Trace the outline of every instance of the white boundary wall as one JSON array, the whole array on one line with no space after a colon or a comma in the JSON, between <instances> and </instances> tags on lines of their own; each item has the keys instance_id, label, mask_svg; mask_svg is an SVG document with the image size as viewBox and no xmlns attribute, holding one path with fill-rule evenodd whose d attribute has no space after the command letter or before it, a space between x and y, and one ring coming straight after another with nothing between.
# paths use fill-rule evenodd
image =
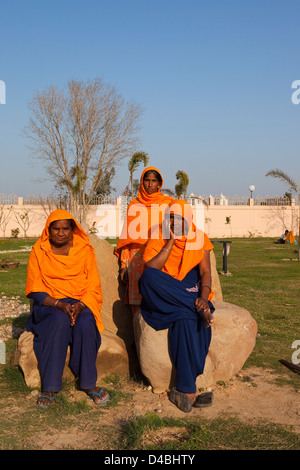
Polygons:
<instances>
[{"instance_id":1,"label":"white boundary wall","mask_svg":"<svg viewBox=\"0 0 300 470\"><path fill-rule=\"evenodd\" d=\"M286 229L293 230L295 235L298 235L299 206L294 204L287 206L275 206L253 205L251 198L248 205L206 205L198 204L192 206L197 226L205 231L210 238L253 237L279 237ZM35 204L23 204L23 199L18 197L18 204L0 206L0 237L11 237L11 230L19 229L19 237L23 237L25 228L27 237L38 237L41 233L50 210L44 206ZM97 231L97 235L102 238L114 238L118 237L122 228L127 205L123 197L116 198L116 204L106 204L90 206L87 218L87 223L84 228L88 232L93 226Z\"/></svg>"}]
</instances>

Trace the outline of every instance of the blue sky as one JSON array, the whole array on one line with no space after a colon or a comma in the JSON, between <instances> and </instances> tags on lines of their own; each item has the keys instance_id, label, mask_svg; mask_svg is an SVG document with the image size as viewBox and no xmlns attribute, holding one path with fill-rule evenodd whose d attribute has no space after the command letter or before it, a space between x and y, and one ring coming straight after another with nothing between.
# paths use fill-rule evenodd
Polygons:
<instances>
[{"instance_id":1,"label":"blue sky","mask_svg":"<svg viewBox=\"0 0 300 470\"><path fill-rule=\"evenodd\" d=\"M140 123L140 150L146 151L150 157L150 164L158 167L164 176L165 187L175 188L177 170L187 171L190 179L189 191L198 194L249 195L249 184L257 186L254 195L282 195L287 189L284 184L265 175L268 170L278 168L286 172L298 182L300 177L300 106L292 103L292 82L300 79L299 53L300 35L299 21L300 5L299 0L184 0L154 0L150 1L136 0L51 0L13 0L0 3L0 79L6 83L6 104L0 104L0 193L20 195L50 193L53 187L43 166L33 165L28 147L29 142L23 135L23 128L27 125L30 114L28 105L36 90L42 91L52 84L62 89L70 79L85 80L101 77L106 83L116 87L126 100L140 104L144 110ZM127 161L123 161L113 182L119 195L128 182ZM134 177L141 175L141 167ZM37 178L44 178L44 182L37 182Z\"/></svg>"}]
</instances>

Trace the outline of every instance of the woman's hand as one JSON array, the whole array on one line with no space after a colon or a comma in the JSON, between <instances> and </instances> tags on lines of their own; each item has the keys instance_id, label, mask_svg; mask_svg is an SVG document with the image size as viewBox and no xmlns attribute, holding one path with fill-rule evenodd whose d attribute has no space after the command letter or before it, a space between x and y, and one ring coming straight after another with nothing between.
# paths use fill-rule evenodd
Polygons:
<instances>
[{"instance_id":1,"label":"woman's hand","mask_svg":"<svg viewBox=\"0 0 300 470\"><path fill-rule=\"evenodd\" d=\"M210 312L210 308L207 300L204 299L200 297L195 300L196 311L199 312L202 310L203 312L202 317L204 324L204 325L206 328L210 326L214 321L213 316Z\"/></svg>"},{"instance_id":2,"label":"woman's hand","mask_svg":"<svg viewBox=\"0 0 300 470\"><path fill-rule=\"evenodd\" d=\"M72 308L72 314L71 325L74 326L76 321L79 314L80 313L84 310L85 306L82 302L76 302L71 306Z\"/></svg>"},{"instance_id":3,"label":"woman's hand","mask_svg":"<svg viewBox=\"0 0 300 470\"><path fill-rule=\"evenodd\" d=\"M208 301L200 297L198 297L195 301L196 311L199 312L202 310L206 312L211 310L209 306Z\"/></svg>"},{"instance_id":4,"label":"woman's hand","mask_svg":"<svg viewBox=\"0 0 300 470\"><path fill-rule=\"evenodd\" d=\"M75 304L71 304L64 302L60 302L60 300L57 304L57 308L58 308L64 312L69 318L71 326L74 326L77 319L78 315L85 307L84 303L79 302L73 303Z\"/></svg>"},{"instance_id":5,"label":"woman's hand","mask_svg":"<svg viewBox=\"0 0 300 470\"><path fill-rule=\"evenodd\" d=\"M56 305L57 309L58 308L66 314L69 318L71 324L72 324L73 310L72 305L66 302L63 302L59 301Z\"/></svg>"},{"instance_id":6,"label":"woman's hand","mask_svg":"<svg viewBox=\"0 0 300 470\"><path fill-rule=\"evenodd\" d=\"M127 267L123 267L125 268L121 268L119 272L120 274L120 278L123 283L127 284L128 282L128 272Z\"/></svg>"}]
</instances>

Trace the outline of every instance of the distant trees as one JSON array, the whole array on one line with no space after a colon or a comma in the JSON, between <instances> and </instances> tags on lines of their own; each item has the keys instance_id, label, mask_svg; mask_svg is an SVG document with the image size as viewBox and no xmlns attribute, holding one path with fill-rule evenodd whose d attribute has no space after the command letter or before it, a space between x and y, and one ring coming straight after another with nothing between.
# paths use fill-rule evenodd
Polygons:
<instances>
[{"instance_id":1,"label":"distant trees","mask_svg":"<svg viewBox=\"0 0 300 470\"><path fill-rule=\"evenodd\" d=\"M179 170L176 174L176 178L178 181L178 182L175 186L175 193L178 198L182 198L181 197L185 200L187 195L187 188L189 184L189 178L186 172Z\"/></svg>"},{"instance_id":2,"label":"distant trees","mask_svg":"<svg viewBox=\"0 0 300 470\"><path fill-rule=\"evenodd\" d=\"M93 81L83 82L73 80L68 83L66 89L60 90L52 86L42 92L38 92L34 95L30 107L32 113L24 134L32 141L32 150L46 167L48 173L55 183L63 184L68 190L71 213L81 221L85 220L88 206L91 200L103 182L106 174L112 170L121 160L130 156L136 147L137 143L137 125L142 109L134 103L127 103L116 90L99 79ZM77 212L80 203L80 213Z\"/></svg>"},{"instance_id":3,"label":"distant trees","mask_svg":"<svg viewBox=\"0 0 300 470\"><path fill-rule=\"evenodd\" d=\"M130 159L128 165L128 167L130 175L130 187L131 199L133 199L134 195L134 183L133 176L134 170L135 172L138 167L140 165L138 164L143 163L145 168L149 161L148 153L142 151L136 152L135 152Z\"/></svg>"}]
</instances>

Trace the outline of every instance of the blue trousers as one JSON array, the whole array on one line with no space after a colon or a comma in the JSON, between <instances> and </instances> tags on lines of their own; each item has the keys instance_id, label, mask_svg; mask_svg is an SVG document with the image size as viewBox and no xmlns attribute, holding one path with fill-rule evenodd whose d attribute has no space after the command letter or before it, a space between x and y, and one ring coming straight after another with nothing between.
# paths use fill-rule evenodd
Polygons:
<instances>
[{"instance_id":1,"label":"blue trousers","mask_svg":"<svg viewBox=\"0 0 300 470\"><path fill-rule=\"evenodd\" d=\"M78 316L75 325L71 327L69 317L58 308L40 305L34 303L33 312L27 323L26 329L33 332L34 336L34 350L37 357L41 378L42 390L57 392L62 389L62 377L65 364L68 347L70 345L70 359L69 366L76 377L79 377L80 383L80 388L85 389L95 388L97 377L96 361L97 355L101 342L101 337L98 329L96 325L95 318L91 310L86 307ZM60 300L64 302L74 303L78 300L68 298Z\"/></svg>"},{"instance_id":2,"label":"blue trousers","mask_svg":"<svg viewBox=\"0 0 300 470\"><path fill-rule=\"evenodd\" d=\"M196 393L196 377L203 373L205 362L211 339L211 327L205 328L202 319L202 312L197 312L195 306L195 300L198 296L199 292L190 292L185 289L191 287L199 280L198 268L191 271L184 280L180 281L161 271L153 268L148 268L143 273L140 279L139 286L142 297L141 306L141 314L147 323L156 330L168 329L170 354L176 370L177 382L177 390L187 393ZM211 314L215 310L210 302Z\"/></svg>"}]
</instances>

